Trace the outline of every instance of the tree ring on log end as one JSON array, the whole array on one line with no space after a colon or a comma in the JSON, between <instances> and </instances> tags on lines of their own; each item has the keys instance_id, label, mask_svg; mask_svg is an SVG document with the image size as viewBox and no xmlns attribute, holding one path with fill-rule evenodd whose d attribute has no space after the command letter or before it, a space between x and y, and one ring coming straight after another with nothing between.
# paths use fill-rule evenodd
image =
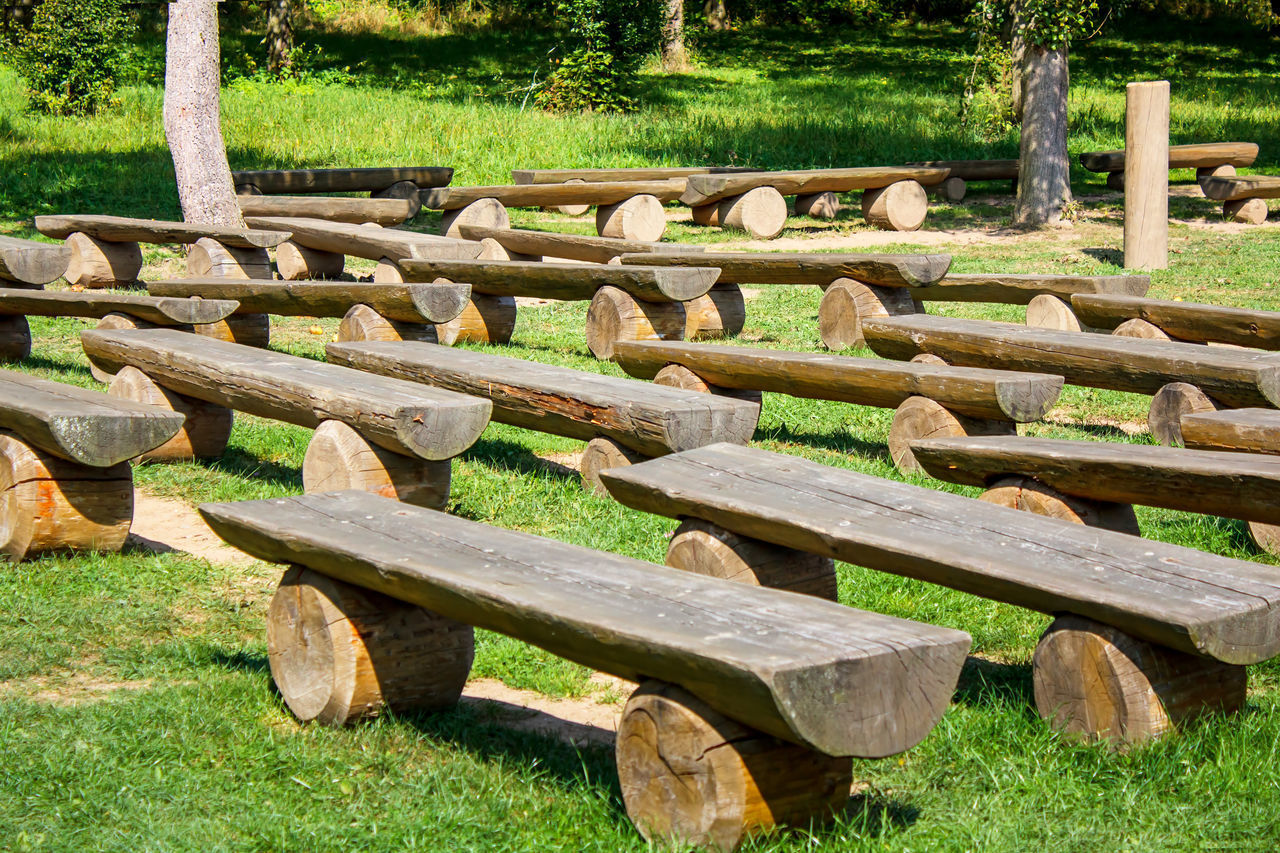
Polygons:
<instances>
[{"instance_id":1,"label":"tree ring on log end","mask_svg":"<svg viewBox=\"0 0 1280 853\"><path fill-rule=\"evenodd\" d=\"M143 372L132 366L123 366L111 381L107 394L113 397L144 403L183 414L185 419L182 426L174 436L162 445L137 457L141 461L157 462L186 461L195 458L220 458L224 453L233 422L233 413L231 409L178 394L161 386Z\"/></svg>"},{"instance_id":2,"label":"tree ring on log end","mask_svg":"<svg viewBox=\"0 0 1280 853\"><path fill-rule=\"evenodd\" d=\"M620 467L639 463L645 459L644 455L623 446L609 438L597 437L589 441L580 462L580 471L583 489L589 493L607 498L609 494L600 479L600 472L616 467Z\"/></svg>"},{"instance_id":3,"label":"tree ring on log end","mask_svg":"<svg viewBox=\"0 0 1280 853\"><path fill-rule=\"evenodd\" d=\"M1160 444L1170 446L1182 446L1181 420L1184 415L1215 411L1221 408L1216 402L1195 385L1183 382L1176 382L1164 385L1153 397L1148 414L1148 426L1151 434Z\"/></svg>"},{"instance_id":4,"label":"tree ring on log end","mask_svg":"<svg viewBox=\"0 0 1280 853\"><path fill-rule=\"evenodd\" d=\"M862 329L862 320L869 318L907 315L917 313L915 304L907 288L871 286L849 278L840 278L828 285L820 303L818 315L820 336L823 343L829 350L837 351L866 344Z\"/></svg>"},{"instance_id":5,"label":"tree ring on log end","mask_svg":"<svg viewBox=\"0 0 1280 853\"><path fill-rule=\"evenodd\" d=\"M612 205L602 205L597 208L596 219L597 234L604 237L651 242L659 240L665 231L666 224L664 207L657 197L647 194L639 194Z\"/></svg>"},{"instance_id":6,"label":"tree ring on log end","mask_svg":"<svg viewBox=\"0 0 1280 853\"><path fill-rule=\"evenodd\" d=\"M678 569L753 585L766 586L836 600L836 575L832 559L738 535L709 522L697 519L687 519L680 524L669 545L665 564Z\"/></svg>"},{"instance_id":7,"label":"tree ring on log end","mask_svg":"<svg viewBox=\"0 0 1280 853\"><path fill-rule=\"evenodd\" d=\"M953 438L969 436L1000 435L1016 435L1016 426L1012 422L972 418L954 413L932 399L913 395L897 407L890 431L888 445L893 464L903 473L923 472L910 447L912 441L928 438Z\"/></svg>"},{"instance_id":8,"label":"tree ring on log end","mask_svg":"<svg viewBox=\"0 0 1280 853\"><path fill-rule=\"evenodd\" d=\"M501 345L509 343L513 335L518 316L517 303L513 297L473 293L470 300L461 313L452 320L435 326L439 344L450 345L460 342L482 343Z\"/></svg>"},{"instance_id":9,"label":"tree ring on log end","mask_svg":"<svg viewBox=\"0 0 1280 853\"><path fill-rule=\"evenodd\" d=\"M1064 494L1032 478L1019 475L1012 475L995 480L979 498L986 502L1093 527L1097 527L1137 536L1140 532L1133 506L1128 504L1100 501Z\"/></svg>"},{"instance_id":10,"label":"tree ring on log end","mask_svg":"<svg viewBox=\"0 0 1280 853\"><path fill-rule=\"evenodd\" d=\"M636 299L623 290L607 285L597 290L589 306L586 324L586 342L591 354L602 360L612 359L615 342L635 340L682 340L687 322L686 312L682 302L645 302Z\"/></svg>"},{"instance_id":11,"label":"tree ring on log end","mask_svg":"<svg viewBox=\"0 0 1280 853\"><path fill-rule=\"evenodd\" d=\"M413 505L442 510L448 507L451 478L451 460L432 461L395 453L370 443L352 427L340 421L325 420L316 430L305 454L302 470L304 490L309 493L358 489Z\"/></svg>"}]
</instances>

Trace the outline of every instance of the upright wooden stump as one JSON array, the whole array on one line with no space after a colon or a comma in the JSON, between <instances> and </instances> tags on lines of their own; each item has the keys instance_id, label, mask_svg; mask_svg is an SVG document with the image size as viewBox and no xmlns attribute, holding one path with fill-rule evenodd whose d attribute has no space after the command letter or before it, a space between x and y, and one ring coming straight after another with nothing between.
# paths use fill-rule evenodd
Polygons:
<instances>
[{"instance_id":1,"label":"upright wooden stump","mask_svg":"<svg viewBox=\"0 0 1280 853\"><path fill-rule=\"evenodd\" d=\"M913 395L897 407L890 431L888 445L892 460L897 468L905 474L924 470L915 459L909 443L919 439L932 438L995 435L1016 435L1016 425L1010 422L972 418L954 413L932 399Z\"/></svg>"},{"instance_id":2,"label":"upright wooden stump","mask_svg":"<svg viewBox=\"0 0 1280 853\"><path fill-rule=\"evenodd\" d=\"M738 336L745 323L745 304L741 289L737 284L721 283L713 286L708 293L684 303L686 315L685 339L693 341L720 339Z\"/></svg>"},{"instance_id":3,"label":"upright wooden stump","mask_svg":"<svg viewBox=\"0 0 1280 853\"><path fill-rule=\"evenodd\" d=\"M842 207L838 197L833 191L809 194L797 195L794 203L795 215L827 220L832 220L837 216Z\"/></svg>"},{"instance_id":4,"label":"upright wooden stump","mask_svg":"<svg viewBox=\"0 0 1280 853\"><path fill-rule=\"evenodd\" d=\"M589 441L580 462L580 472L582 487L586 492L607 498L608 493L600 479L600 472L613 468L636 464L646 459L643 455L605 437L596 437Z\"/></svg>"},{"instance_id":5,"label":"upright wooden stump","mask_svg":"<svg viewBox=\"0 0 1280 853\"><path fill-rule=\"evenodd\" d=\"M1124 234L1124 266L1128 269L1163 269L1168 267L1168 198L1170 87L1167 81L1129 83L1126 88L1126 132L1124 181L1125 203Z\"/></svg>"},{"instance_id":6,"label":"upright wooden stump","mask_svg":"<svg viewBox=\"0 0 1280 853\"><path fill-rule=\"evenodd\" d=\"M1026 325L1030 327L1077 332L1086 331L1069 303L1057 296L1050 294L1038 294L1028 303L1026 311Z\"/></svg>"},{"instance_id":7,"label":"upright wooden stump","mask_svg":"<svg viewBox=\"0 0 1280 853\"><path fill-rule=\"evenodd\" d=\"M145 403L185 415L184 424L171 439L161 446L138 457L138 461L159 462L185 461L197 458L220 458L224 453L233 422L232 410L218 405L183 396L164 388L135 367L125 366L112 379L108 390L109 396Z\"/></svg>"},{"instance_id":8,"label":"upright wooden stump","mask_svg":"<svg viewBox=\"0 0 1280 853\"><path fill-rule=\"evenodd\" d=\"M385 709L400 713L451 707L458 702L474 657L473 628L419 607L294 566L285 573L271 603L266 631L271 674L286 704L298 719L338 726L381 714Z\"/></svg>"},{"instance_id":9,"label":"upright wooden stump","mask_svg":"<svg viewBox=\"0 0 1280 853\"><path fill-rule=\"evenodd\" d=\"M623 799L630 818L645 839L660 843L733 850L748 836L781 825L807 826L811 821L827 819L848 801L852 769L851 759L830 757L758 732L721 715L680 687L651 680L642 684L629 698L617 732L616 759Z\"/></svg>"},{"instance_id":10,"label":"upright wooden stump","mask_svg":"<svg viewBox=\"0 0 1280 853\"><path fill-rule=\"evenodd\" d=\"M1111 626L1070 614L1059 616L1042 637L1035 651L1033 676L1036 706L1041 715L1062 732L1090 740L1108 740L1120 745L1137 744L1160 736L1205 713L1238 711L1246 699L1246 668L1182 653L1135 638Z\"/></svg>"},{"instance_id":11,"label":"upright wooden stump","mask_svg":"<svg viewBox=\"0 0 1280 853\"><path fill-rule=\"evenodd\" d=\"M387 319L367 305L357 305L349 309L340 322L336 340L342 342L420 341L432 343L439 343L436 325L407 323Z\"/></svg>"},{"instance_id":12,"label":"upright wooden stump","mask_svg":"<svg viewBox=\"0 0 1280 853\"><path fill-rule=\"evenodd\" d=\"M1224 202L1223 213L1224 217L1238 223L1258 225L1266 221L1268 214L1268 209L1266 201L1260 198L1248 198L1228 201Z\"/></svg>"},{"instance_id":13,"label":"upright wooden stump","mask_svg":"<svg viewBox=\"0 0 1280 853\"><path fill-rule=\"evenodd\" d=\"M64 276L69 283L87 288L103 288L130 284L137 280L143 263L140 246L136 243L118 243L99 240L81 232L74 232L67 237L65 243L72 251L68 268Z\"/></svg>"},{"instance_id":14,"label":"upright wooden stump","mask_svg":"<svg viewBox=\"0 0 1280 853\"><path fill-rule=\"evenodd\" d=\"M691 212L691 218L694 223L703 226L719 226L719 210L720 206L719 202L714 202L709 204L694 206L690 208Z\"/></svg>"},{"instance_id":15,"label":"upright wooden stump","mask_svg":"<svg viewBox=\"0 0 1280 853\"><path fill-rule=\"evenodd\" d=\"M821 301L818 314L820 336L823 343L828 349L835 351L863 345L865 341L862 330L862 321L867 318L903 315L917 313L915 304L907 288L882 287L870 285L848 278L840 278L828 285Z\"/></svg>"},{"instance_id":16,"label":"upright wooden stump","mask_svg":"<svg viewBox=\"0 0 1280 853\"><path fill-rule=\"evenodd\" d=\"M254 314L233 314L215 323L205 324L196 324L193 328L196 334L215 339L260 348L268 348L270 340L270 316L261 312Z\"/></svg>"},{"instance_id":17,"label":"upright wooden stump","mask_svg":"<svg viewBox=\"0 0 1280 853\"><path fill-rule=\"evenodd\" d=\"M979 498L986 502L1084 525L1107 529L1136 536L1141 535L1133 505L1093 500L1064 494L1031 478L1022 476L1008 476L995 481Z\"/></svg>"},{"instance_id":18,"label":"upright wooden stump","mask_svg":"<svg viewBox=\"0 0 1280 853\"><path fill-rule=\"evenodd\" d=\"M484 198L476 201L460 209L443 211L440 232L446 236L463 239L460 230L462 225L472 225L489 228L510 228L509 213L500 201L494 198Z\"/></svg>"},{"instance_id":19,"label":"upright wooden stump","mask_svg":"<svg viewBox=\"0 0 1280 853\"><path fill-rule=\"evenodd\" d=\"M1221 407L1198 387L1184 382L1166 384L1153 396L1148 417L1148 426L1151 434L1161 445L1182 446L1181 419L1185 415L1219 410Z\"/></svg>"},{"instance_id":20,"label":"upright wooden stump","mask_svg":"<svg viewBox=\"0 0 1280 853\"><path fill-rule=\"evenodd\" d=\"M29 325L25 316L17 315L0 316L0 363L9 363L22 361L30 355L32 344L32 339Z\"/></svg>"},{"instance_id":21,"label":"upright wooden stump","mask_svg":"<svg viewBox=\"0 0 1280 853\"><path fill-rule=\"evenodd\" d=\"M668 547L665 564L678 569L753 585L772 587L834 600L837 596L834 562L829 558L740 536L709 522L697 519L686 519L677 529Z\"/></svg>"},{"instance_id":22,"label":"upright wooden stump","mask_svg":"<svg viewBox=\"0 0 1280 853\"><path fill-rule=\"evenodd\" d=\"M27 445L13 433L0 430L0 558L17 561L46 552L65 550L119 551L128 535L133 513L132 467L126 462L106 468L95 468L61 459Z\"/></svg>"},{"instance_id":23,"label":"upright wooden stump","mask_svg":"<svg viewBox=\"0 0 1280 853\"><path fill-rule=\"evenodd\" d=\"M677 364L670 364L663 367L653 378L654 384L685 390L730 397L752 403L755 407L757 421L762 403L762 392L750 389L733 389L707 383L702 377L683 365Z\"/></svg>"},{"instance_id":24,"label":"upright wooden stump","mask_svg":"<svg viewBox=\"0 0 1280 853\"><path fill-rule=\"evenodd\" d=\"M451 478L451 460L431 461L392 452L372 444L351 427L341 421L327 420L320 424L307 448L302 469L304 489L307 493L358 489L418 506L441 510L448 507Z\"/></svg>"},{"instance_id":25,"label":"upright wooden stump","mask_svg":"<svg viewBox=\"0 0 1280 853\"><path fill-rule=\"evenodd\" d=\"M922 185L912 179L893 183L886 187L866 190L862 199L862 213L868 223L882 230L901 231L907 232L918 230L927 216L928 208L928 196Z\"/></svg>"},{"instance_id":26,"label":"upright wooden stump","mask_svg":"<svg viewBox=\"0 0 1280 853\"><path fill-rule=\"evenodd\" d=\"M200 239L188 248L187 261L188 276L193 278L222 277L237 279L269 279L273 278L269 254L265 248L243 248L229 247L211 238Z\"/></svg>"},{"instance_id":27,"label":"upright wooden stump","mask_svg":"<svg viewBox=\"0 0 1280 853\"><path fill-rule=\"evenodd\" d=\"M450 321L435 326L439 343L446 345L462 342L497 344L506 344L511 341L517 320L518 311L515 299L509 296L492 296L473 292L471 299L460 315Z\"/></svg>"},{"instance_id":28,"label":"upright wooden stump","mask_svg":"<svg viewBox=\"0 0 1280 853\"><path fill-rule=\"evenodd\" d=\"M641 194L612 205L602 205L597 208L596 219L597 232L600 236L649 242L659 240L665 231L666 224L664 206L656 196Z\"/></svg>"},{"instance_id":29,"label":"upright wooden stump","mask_svg":"<svg viewBox=\"0 0 1280 853\"><path fill-rule=\"evenodd\" d=\"M773 240L785 229L787 214L786 200L778 190L768 185L752 189L741 195L725 199L720 202L717 216L721 227L743 231L760 240Z\"/></svg>"},{"instance_id":30,"label":"upright wooden stump","mask_svg":"<svg viewBox=\"0 0 1280 853\"><path fill-rule=\"evenodd\" d=\"M612 358L615 342L622 340L682 340L686 325L686 313L682 302L646 302L638 300L619 288L604 286L597 290L589 306L586 323L586 341L589 349L598 359L607 360Z\"/></svg>"},{"instance_id":31,"label":"upright wooden stump","mask_svg":"<svg viewBox=\"0 0 1280 853\"><path fill-rule=\"evenodd\" d=\"M276 266L280 277L285 280L333 279L342 274L345 263L345 256L341 253L313 249L291 241L286 241L276 247Z\"/></svg>"}]
</instances>

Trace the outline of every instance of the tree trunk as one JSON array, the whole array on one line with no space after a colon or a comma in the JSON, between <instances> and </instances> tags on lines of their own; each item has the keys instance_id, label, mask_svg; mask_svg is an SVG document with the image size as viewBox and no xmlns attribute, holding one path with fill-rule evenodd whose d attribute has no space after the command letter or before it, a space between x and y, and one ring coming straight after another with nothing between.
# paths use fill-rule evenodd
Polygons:
<instances>
[{"instance_id":1,"label":"tree trunk","mask_svg":"<svg viewBox=\"0 0 1280 853\"><path fill-rule=\"evenodd\" d=\"M293 48L292 7L292 0L269 0L266 36L268 48L268 69L270 73L277 75L290 66L290 55Z\"/></svg>"},{"instance_id":2,"label":"tree trunk","mask_svg":"<svg viewBox=\"0 0 1280 853\"><path fill-rule=\"evenodd\" d=\"M1027 45L1024 33L1026 23L1023 18L1023 5L1021 0L1014 0L1011 6L1012 12L1009 36L1010 56L1011 107L1015 117L1020 122L1023 116L1023 76L1022 71Z\"/></svg>"},{"instance_id":3,"label":"tree trunk","mask_svg":"<svg viewBox=\"0 0 1280 853\"><path fill-rule=\"evenodd\" d=\"M706 0L704 7L704 16L709 27L713 30L723 30L728 28L729 24L728 15L724 0Z\"/></svg>"},{"instance_id":4,"label":"tree trunk","mask_svg":"<svg viewBox=\"0 0 1280 853\"><path fill-rule=\"evenodd\" d=\"M216 0L176 0L169 5L164 106L164 127L174 164L181 207L185 221L243 227L244 223L235 195L220 124L219 88L220 82L220 62Z\"/></svg>"},{"instance_id":5,"label":"tree trunk","mask_svg":"<svg viewBox=\"0 0 1280 853\"><path fill-rule=\"evenodd\" d=\"M663 22L661 52L664 71L681 71L687 69L687 57L684 40L684 0L666 0L666 7Z\"/></svg>"},{"instance_id":6,"label":"tree trunk","mask_svg":"<svg viewBox=\"0 0 1280 853\"><path fill-rule=\"evenodd\" d=\"M1050 49L1030 42L1025 49L1022 69L1023 117L1020 140L1020 167L1013 223L1020 226L1037 226L1055 223L1061 219L1064 207L1071 199L1067 142L1068 62L1066 48Z\"/></svg>"}]
</instances>

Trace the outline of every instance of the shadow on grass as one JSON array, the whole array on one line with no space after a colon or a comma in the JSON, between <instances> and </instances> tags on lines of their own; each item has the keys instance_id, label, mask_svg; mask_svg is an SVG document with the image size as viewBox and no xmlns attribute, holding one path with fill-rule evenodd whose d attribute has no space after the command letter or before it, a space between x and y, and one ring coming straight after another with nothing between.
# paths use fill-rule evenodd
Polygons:
<instances>
[{"instance_id":1,"label":"shadow on grass","mask_svg":"<svg viewBox=\"0 0 1280 853\"><path fill-rule=\"evenodd\" d=\"M757 428L752 440L803 445L847 454L852 453L871 460L892 464L887 445L876 442L867 441L848 433L827 434L798 431L785 424L779 427Z\"/></svg>"},{"instance_id":2,"label":"shadow on grass","mask_svg":"<svg viewBox=\"0 0 1280 853\"><path fill-rule=\"evenodd\" d=\"M954 697L955 702L973 707L1024 708L1027 715L1034 716L1034 693L1031 666L1023 664L1008 664L970 655L963 666Z\"/></svg>"},{"instance_id":3,"label":"shadow on grass","mask_svg":"<svg viewBox=\"0 0 1280 853\"><path fill-rule=\"evenodd\" d=\"M240 448L229 447L220 458L212 460L197 460L195 464L200 464L210 469L249 479L264 481L283 488L300 491L303 487L301 467L282 464L265 460Z\"/></svg>"},{"instance_id":4,"label":"shadow on grass","mask_svg":"<svg viewBox=\"0 0 1280 853\"><path fill-rule=\"evenodd\" d=\"M245 673L256 676L267 675L270 670L269 660L267 654L255 654L242 651L228 652L217 648L210 653L209 659L212 664L226 669ZM271 680L271 690L278 696L278 691L275 686L274 680Z\"/></svg>"},{"instance_id":5,"label":"shadow on grass","mask_svg":"<svg viewBox=\"0 0 1280 853\"><path fill-rule=\"evenodd\" d=\"M492 468L507 470L519 474L542 474L556 479L576 480L580 477L579 472L567 466L540 457L521 445L506 440L482 438L460 456L465 460L478 462Z\"/></svg>"}]
</instances>

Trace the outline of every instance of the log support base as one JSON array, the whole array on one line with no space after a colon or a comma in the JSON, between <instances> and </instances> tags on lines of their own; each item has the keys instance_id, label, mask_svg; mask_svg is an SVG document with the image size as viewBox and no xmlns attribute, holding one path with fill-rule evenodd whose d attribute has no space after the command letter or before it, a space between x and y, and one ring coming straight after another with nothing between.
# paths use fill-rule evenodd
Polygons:
<instances>
[{"instance_id":1,"label":"log support base","mask_svg":"<svg viewBox=\"0 0 1280 853\"><path fill-rule=\"evenodd\" d=\"M928 197L923 185L911 179L893 183L886 187L865 190L862 200L862 212L867 223L882 230L915 232L923 223L928 213Z\"/></svg>"},{"instance_id":2,"label":"log support base","mask_svg":"<svg viewBox=\"0 0 1280 853\"><path fill-rule=\"evenodd\" d=\"M494 198L483 198L457 210L447 210L442 213L441 232L444 236L463 239L460 230L462 225L473 225L481 227L506 229L510 227L508 211L500 201Z\"/></svg>"},{"instance_id":3,"label":"log support base","mask_svg":"<svg viewBox=\"0 0 1280 853\"><path fill-rule=\"evenodd\" d=\"M851 781L852 760L827 756L758 732L723 716L680 687L651 680L642 684L628 700L617 732L616 751L618 773L627 815L645 838L658 844L732 850L749 836L780 826L806 826L829 817L847 803Z\"/></svg>"},{"instance_id":4,"label":"log support base","mask_svg":"<svg viewBox=\"0 0 1280 853\"><path fill-rule=\"evenodd\" d=\"M935 199L947 203L958 203L964 200L967 193L967 183L963 178L949 177L939 184L932 188L932 194Z\"/></svg>"},{"instance_id":5,"label":"log support base","mask_svg":"<svg viewBox=\"0 0 1280 853\"><path fill-rule=\"evenodd\" d=\"M589 441L580 462L580 475L583 489L589 493L608 498L608 492L599 478L600 472L613 468L631 465L644 461L645 457L638 452L625 447L609 438L597 437Z\"/></svg>"},{"instance_id":6,"label":"log support base","mask_svg":"<svg viewBox=\"0 0 1280 853\"><path fill-rule=\"evenodd\" d=\"M304 490L308 493L357 489L431 509L444 510L448 505L451 479L451 464L450 460L430 461L393 452L370 443L354 429L343 422L329 420L321 423L308 446L302 468Z\"/></svg>"},{"instance_id":7,"label":"log support base","mask_svg":"<svg viewBox=\"0 0 1280 853\"><path fill-rule=\"evenodd\" d=\"M720 339L735 337L741 332L745 322L745 302L740 288L737 284L722 283L714 285L708 293L684 303L686 315L685 339L693 341Z\"/></svg>"},{"instance_id":8,"label":"log support base","mask_svg":"<svg viewBox=\"0 0 1280 853\"><path fill-rule=\"evenodd\" d=\"M1151 434L1160 444L1168 446L1182 446L1181 420L1184 415L1215 411L1221 408L1215 401L1194 385L1182 381L1165 385L1153 396L1148 417L1148 426Z\"/></svg>"},{"instance_id":9,"label":"log support base","mask_svg":"<svg viewBox=\"0 0 1280 853\"><path fill-rule=\"evenodd\" d=\"M557 212L565 215L574 216L584 216L590 209L590 205L586 204L567 204L565 205L551 206L542 208L546 211ZM583 184L587 182L583 179L577 178L566 180L565 184Z\"/></svg>"},{"instance_id":10,"label":"log support base","mask_svg":"<svg viewBox=\"0 0 1280 853\"><path fill-rule=\"evenodd\" d=\"M1137 536L1141 532L1132 505L1097 500L1064 494L1029 477L1014 475L995 480L979 498L983 501L1040 515Z\"/></svg>"},{"instance_id":11,"label":"log support base","mask_svg":"<svg viewBox=\"0 0 1280 853\"><path fill-rule=\"evenodd\" d=\"M797 195L794 202L796 215L826 220L834 220L842 208L838 196L833 192L822 192L810 194Z\"/></svg>"},{"instance_id":12,"label":"log support base","mask_svg":"<svg viewBox=\"0 0 1280 853\"><path fill-rule=\"evenodd\" d=\"M177 433L163 445L138 457L139 461L158 462L186 461L197 458L219 459L224 453L233 422L233 413L231 409L178 394L163 387L135 367L125 366L112 378L108 391L110 396L148 404L183 414L186 419Z\"/></svg>"},{"instance_id":13,"label":"log support base","mask_svg":"<svg viewBox=\"0 0 1280 853\"><path fill-rule=\"evenodd\" d=\"M776 188L764 186L752 189L741 195L725 199L720 202L717 214L718 221L722 228L744 231L759 240L773 240L785 229L787 214L786 200Z\"/></svg>"},{"instance_id":14,"label":"log support base","mask_svg":"<svg viewBox=\"0 0 1280 853\"><path fill-rule=\"evenodd\" d=\"M1079 320L1069 302L1051 294L1039 294L1031 299L1026 308L1026 326L1061 331L1081 332L1087 330Z\"/></svg>"},{"instance_id":15,"label":"log support base","mask_svg":"<svg viewBox=\"0 0 1280 853\"><path fill-rule=\"evenodd\" d=\"M271 279L273 275L269 255L266 249L229 247L211 238L200 239L188 248L187 261L188 276L194 278L219 277L238 279Z\"/></svg>"},{"instance_id":16,"label":"log support base","mask_svg":"<svg viewBox=\"0 0 1280 853\"><path fill-rule=\"evenodd\" d=\"M271 603L268 616L267 641L271 674L286 704L299 720L340 726L390 710L402 713L451 707L459 699L474 657L473 628L410 604L294 566L285 573Z\"/></svg>"},{"instance_id":17,"label":"log support base","mask_svg":"<svg viewBox=\"0 0 1280 853\"><path fill-rule=\"evenodd\" d=\"M1246 525L1251 537L1258 549L1273 556L1280 556L1280 526L1253 521L1249 521Z\"/></svg>"},{"instance_id":18,"label":"log support base","mask_svg":"<svg viewBox=\"0 0 1280 853\"><path fill-rule=\"evenodd\" d=\"M68 236L65 243L71 250L70 262L64 277L70 284L88 288L99 288L128 286L137 280L143 264L142 254L139 244L131 242L118 243L99 240L81 232L75 232Z\"/></svg>"},{"instance_id":19,"label":"log support base","mask_svg":"<svg viewBox=\"0 0 1280 853\"><path fill-rule=\"evenodd\" d=\"M1238 711L1244 704L1246 691L1246 668L1174 651L1130 636L1113 627L1074 615L1059 615L1042 637L1035 652L1033 672L1035 699L1039 713L1062 733L1092 741L1107 740L1120 747L1154 739L1205 713Z\"/></svg>"},{"instance_id":20,"label":"log support base","mask_svg":"<svg viewBox=\"0 0 1280 853\"><path fill-rule=\"evenodd\" d=\"M862 329L862 319L918 313L908 288L881 287L870 285L848 278L839 278L826 287L818 312L820 337L827 349L836 351L865 345Z\"/></svg>"},{"instance_id":21,"label":"log support base","mask_svg":"<svg viewBox=\"0 0 1280 853\"><path fill-rule=\"evenodd\" d=\"M267 348L270 341L270 320L268 314L233 314L218 322L209 324L198 324L193 327L196 334L220 340L252 347Z\"/></svg>"},{"instance_id":22,"label":"log support base","mask_svg":"<svg viewBox=\"0 0 1280 853\"><path fill-rule=\"evenodd\" d=\"M114 312L106 315L100 319L95 328L102 330L122 330L159 328L153 324L123 313ZM90 373L98 381L104 384L109 384L115 375L90 360ZM187 331L193 331L193 327L189 326L169 327Z\"/></svg>"},{"instance_id":23,"label":"log support base","mask_svg":"<svg viewBox=\"0 0 1280 853\"><path fill-rule=\"evenodd\" d=\"M893 464L904 474L923 471L909 446L911 441L927 438L1004 435L1016 435L1016 425L1011 422L967 417L950 411L932 399L913 395L897 407L890 431L888 445Z\"/></svg>"},{"instance_id":24,"label":"log support base","mask_svg":"<svg viewBox=\"0 0 1280 853\"><path fill-rule=\"evenodd\" d=\"M495 296L473 293L470 301L459 316L450 321L435 326L438 342L445 345L463 342L504 345L511 341L517 320L517 305L515 299L509 296Z\"/></svg>"},{"instance_id":25,"label":"log support base","mask_svg":"<svg viewBox=\"0 0 1280 853\"><path fill-rule=\"evenodd\" d=\"M691 207L691 218L694 223L698 225L712 227L719 226L719 202L713 202L713 203Z\"/></svg>"},{"instance_id":26,"label":"log support base","mask_svg":"<svg viewBox=\"0 0 1280 853\"><path fill-rule=\"evenodd\" d=\"M586 341L591 354L602 360L612 359L615 342L627 340L661 340L678 341L683 339L688 317L682 302L646 302L636 299L621 289L610 286L603 286L597 290L589 306L586 324Z\"/></svg>"},{"instance_id":27,"label":"log support base","mask_svg":"<svg viewBox=\"0 0 1280 853\"><path fill-rule=\"evenodd\" d=\"M1223 213L1224 217L1233 221L1246 224L1258 225L1266 221L1268 214L1268 209L1266 201L1260 198L1250 198L1224 202Z\"/></svg>"},{"instance_id":28,"label":"log support base","mask_svg":"<svg viewBox=\"0 0 1280 853\"><path fill-rule=\"evenodd\" d=\"M750 389L731 389L706 382L702 377L683 365L670 364L663 367L653 378L654 384L702 393L707 393L739 399L753 404L757 409L756 417L758 421L760 407L762 406L762 392Z\"/></svg>"},{"instance_id":29,"label":"log support base","mask_svg":"<svg viewBox=\"0 0 1280 853\"><path fill-rule=\"evenodd\" d=\"M276 247L276 267L281 278L285 280L311 280L334 279L341 275L344 270L345 256L341 253L319 250L306 247L291 241L286 241Z\"/></svg>"},{"instance_id":30,"label":"log support base","mask_svg":"<svg viewBox=\"0 0 1280 853\"><path fill-rule=\"evenodd\" d=\"M642 193L615 204L598 206L596 216L596 224L598 235L606 237L650 242L659 240L665 231L666 224L664 207L657 197Z\"/></svg>"},{"instance_id":31,"label":"log support base","mask_svg":"<svg viewBox=\"0 0 1280 853\"><path fill-rule=\"evenodd\" d=\"M834 600L838 597L834 562L829 558L740 536L709 522L697 519L687 519L680 524L670 542L665 564L678 569L753 585L772 587Z\"/></svg>"},{"instance_id":32,"label":"log support base","mask_svg":"<svg viewBox=\"0 0 1280 853\"><path fill-rule=\"evenodd\" d=\"M355 305L345 314L339 325L337 340L343 342L420 341L432 343L438 343L437 326L429 324L418 324L389 320L367 305Z\"/></svg>"},{"instance_id":33,"label":"log support base","mask_svg":"<svg viewBox=\"0 0 1280 853\"><path fill-rule=\"evenodd\" d=\"M382 258L378 262L372 275L372 281L376 283L403 283L405 280L403 272L393 260L388 258Z\"/></svg>"},{"instance_id":34,"label":"log support base","mask_svg":"<svg viewBox=\"0 0 1280 853\"><path fill-rule=\"evenodd\" d=\"M17 315L0 316L0 363L10 363L22 361L30 355L32 344L32 338L28 322L25 316Z\"/></svg>"},{"instance_id":35,"label":"log support base","mask_svg":"<svg viewBox=\"0 0 1280 853\"><path fill-rule=\"evenodd\" d=\"M1118 192L1123 192L1125 183L1123 170L1118 172L1108 172L1106 179L1106 186L1111 189Z\"/></svg>"}]
</instances>

